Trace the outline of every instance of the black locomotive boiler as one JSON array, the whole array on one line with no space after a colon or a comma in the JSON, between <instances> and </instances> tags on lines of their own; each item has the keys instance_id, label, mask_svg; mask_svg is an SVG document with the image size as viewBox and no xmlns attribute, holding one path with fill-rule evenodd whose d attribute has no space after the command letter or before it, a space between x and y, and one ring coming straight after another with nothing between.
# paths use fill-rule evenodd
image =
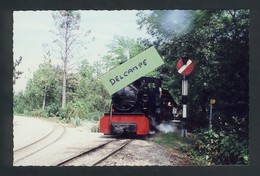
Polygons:
<instances>
[{"instance_id":1,"label":"black locomotive boiler","mask_svg":"<svg viewBox=\"0 0 260 176\"><path fill-rule=\"evenodd\" d=\"M172 97L169 92L161 87L162 79L155 78L149 77L142 77L126 86L112 95L112 99L110 109L100 120L100 132L106 134L118 134L133 133L137 135L147 135L150 130L155 130L157 125L164 121L168 121L174 118L173 108L177 108L177 104Z\"/></svg>"}]
</instances>

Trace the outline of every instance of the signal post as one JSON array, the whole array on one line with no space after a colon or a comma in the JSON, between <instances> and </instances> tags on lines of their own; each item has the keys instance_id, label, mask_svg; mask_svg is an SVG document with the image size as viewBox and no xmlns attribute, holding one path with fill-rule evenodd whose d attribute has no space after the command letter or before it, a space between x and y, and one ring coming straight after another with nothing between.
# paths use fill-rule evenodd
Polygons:
<instances>
[{"instance_id":1,"label":"signal post","mask_svg":"<svg viewBox=\"0 0 260 176\"><path fill-rule=\"evenodd\" d=\"M183 137L187 137L187 121L186 123L187 119L187 110L188 94L188 81L184 74L183 76L182 81L182 120L181 124L182 122L182 127L181 136Z\"/></svg>"},{"instance_id":2,"label":"signal post","mask_svg":"<svg viewBox=\"0 0 260 176\"><path fill-rule=\"evenodd\" d=\"M210 108L209 121L209 130L212 129L212 116L213 106L216 102L217 101L213 98L211 98L210 101L210 106L209 104Z\"/></svg>"},{"instance_id":3,"label":"signal post","mask_svg":"<svg viewBox=\"0 0 260 176\"><path fill-rule=\"evenodd\" d=\"M181 129L181 136L183 137L187 137L187 116L188 118L187 111L188 93L188 80L186 76L190 74L193 71L194 67L194 63L186 57L182 58L177 62L176 67L177 71L182 75L182 110Z\"/></svg>"}]
</instances>

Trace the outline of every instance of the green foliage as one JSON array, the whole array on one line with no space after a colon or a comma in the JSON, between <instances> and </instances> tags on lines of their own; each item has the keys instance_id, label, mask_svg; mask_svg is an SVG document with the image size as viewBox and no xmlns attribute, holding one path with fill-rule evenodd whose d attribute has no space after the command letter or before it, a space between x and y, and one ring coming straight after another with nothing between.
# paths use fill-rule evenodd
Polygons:
<instances>
[{"instance_id":1,"label":"green foliage","mask_svg":"<svg viewBox=\"0 0 260 176\"><path fill-rule=\"evenodd\" d=\"M27 112L27 116L28 115L36 117L47 117L47 115L46 111L45 111L41 109L37 109L33 110L29 112Z\"/></svg>"},{"instance_id":2,"label":"green foliage","mask_svg":"<svg viewBox=\"0 0 260 176\"><path fill-rule=\"evenodd\" d=\"M99 121L102 116L104 113L103 111L93 111L93 112L88 114L88 118L89 116L88 120L89 119L92 121Z\"/></svg>"},{"instance_id":3,"label":"green foliage","mask_svg":"<svg viewBox=\"0 0 260 176\"><path fill-rule=\"evenodd\" d=\"M21 78L20 77L20 74L21 76L23 72L18 70L17 71L17 67L21 64L22 60L22 59L21 55L20 58L15 60L14 62L13 69L13 84L15 84L17 79Z\"/></svg>"},{"instance_id":4,"label":"green foliage","mask_svg":"<svg viewBox=\"0 0 260 176\"><path fill-rule=\"evenodd\" d=\"M170 148L184 153L191 158L190 162L195 165L229 165L233 164L237 165L241 165L241 164L245 165L249 164L249 159L248 140L241 138L238 134L225 132L221 131L220 132L216 132L212 130L200 130L197 135L193 135L186 138L182 138L179 133L173 133L163 134L156 137L152 139L153 141Z\"/></svg>"},{"instance_id":5,"label":"green foliage","mask_svg":"<svg viewBox=\"0 0 260 176\"><path fill-rule=\"evenodd\" d=\"M23 100L26 107L29 111L32 111L36 109L40 109L40 108L44 110L46 105L48 106L48 104L53 103L58 103L59 99L60 99L59 95L60 95L59 75L58 70L56 67L51 64L50 60L42 64L40 64L39 69L34 72L33 77L33 78L28 81L26 87L25 91L23 94Z\"/></svg>"},{"instance_id":6,"label":"green foliage","mask_svg":"<svg viewBox=\"0 0 260 176\"><path fill-rule=\"evenodd\" d=\"M98 76L99 75L101 75L99 68L99 63L95 63L95 67L90 66L88 62L82 62L80 67L79 70L79 82L76 89L77 99L81 99L83 101L87 102L87 107L89 108L89 112L93 113L94 112L104 112L109 106L109 102L110 96L106 90L105 89Z\"/></svg>"},{"instance_id":7,"label":"green foliage","mask_svg":"<svg viewBox=\"0 0 260 176\"><path fill-rule=\"evenodd\" d=\"M78 72L68 74L67 87L67 95L69 102L65 108L61 108L61 88L60 84L61 80L60 74L60 70L48 63L41 64L38 70L36 70L32 79L28 81L25 92L21 92L14 96L14 112L17 113L33 116L52 117L59 116L62 121L70 123L74 126L80 125L82 120L98 121L107 108L109 107L110 99L109 95L98 78L101 75L98 62L94 66L90 66L88 62L83 61L80 66ZM44 95L46 105L43 110L43 99Z\"/></svg>"},{"instance_id":8,"label":"green foliage","mask_svg":"<svg viewBox=\"0 0 260 176\"><path fill-rule=\"evenodd\" d=\"M202 165L227 164L249 164L249 158L248 144L249 102L249 10L216 10L172 11L162 10L164 11L149 11L149 13L141 12L137 15L140 28L145 28L152 37L154 41L142 40L134 40L127 37L115 37L109 46L110 51L102 60L91 65L86 61L81 62L78 69L74 72L67 75L67 104L66 108L61 108L61 96L62 68L53 66L50 62L43 63L28 82L24 92L14 95L14 112L38 116L59 116L65 122L69 122L76 126L80 125L83 120L98 121L104 112L108 110L111 98L99 80L100 75L130 58L135 56L151 45L155 46L165 63L160 70L156 70L149 75L158 77L161 70L165 75L162 87L168 89L176 101L180 103L181 95L181 82L182 76L175 70L176 62L185 55L195 63L194 73L187 77L189 81L188 125L189 131L195 133L195 140L184 139L175 134L167 134L154 139L155 141L184 152L195 159L194 163ZM75 13L62 11L59 16L67 17L74 16L76 20L74 25L72 21L65 24L62 19L56 21L58 25L58 30L62 31L66 25L71 25L78 32L80 17ZM209 99L214 97L217 101L213 109L213 130L205 130L208 126L208 112ZM64 46L62 35L58 35L55 43L62 47ZM78 53L79 45L73 45L73 53ZM177 19L173 15L176 11L183 15ZM79 38L70 37L77 43ZM166 21L175 22L170 24ZM93 126L93 131L97 130ZM196 129L205 129L200 131ZM65 51L61 49L59 52Z\"/></svg>"},{"instance_id":9,"label":"green foliage","mask_svg":"<svg viewBox=\"0 0 260 176\"><path fill-rule=\"evenodd\" d=\"M54 117L60 115L60 105L55 103L52 104L46 107L47 116L50 117Z\"/></svg>"},{"instance_id":10,"label":"green foliage","mask_svg":"<svg viewBox=\"0 0 260 176\"><path fill-rule=\"evenodd\" d=\"M77 126L80 120L88 119L89 120L99 120L102 115L109 105L110 96L109 95L99 80L100 75L104 73L103 67L104 69L103 63L97 62L92 66L86 61L82 60L82 57L86 55L86 40L82 40L89 34L89 31L82 33L80 30L80 12L74 11L58 11L53 14L53 19L55 24L55 28L52 32L55 36L53 43L58 48L56 53L52 52L53 45L43 44L44 54L45 60L33 74L33 77L27 83L25 91L14 96L14 113L23 113L27 115L44 116L53 117L58 116L65 122L70 122ZM63 62L63 66L54 66L50 60L54 58L60 58ZM66 86L64 88L62 83L64 74L65 73ZM66 95L62 96L62 89L66 91ZM68 102L64 108L60 107L67 102ZM79 67L75 69L76 64L79 64ZM73 68L74 72L69 71ZM81 61L81 63L73 61Z\"/></svg>"},{"instance_id":11,"label":"green foliage","mask_svg":"<svg viewBox=\"0 0 260 176\"><path fill-rule=\"evenodd\" d=\"M81 17L80 12L71 10L61 10L53 13L53 18L55 25L55 30L51 32L55 35L55 39L53 42L58 49L56 53L58 58L62 61L62 104L62 108L65 108L67 102L72 101L66 98L74 98L74 86L68 85L69 79L69 74L70 76L74 75L70 73L70 69L74 67L77 60L81 60L82 56L86 55L85 50L86 52L86 42L85 37L89 34L90 30L84 34L81 32L80 27ZM66 89L68 88L72 88L72 91Z\"/></svg>"},{"instance_id":12,"label":"green foliage","mask_svg":"<svg viewBox=\"0 0 260 176\"><path fill-rule=\"evenodd\" d=\"M147 13L144 11L138 13L138 24L156 39L153 43L146 41L146 45L155 45L158 51L163 58L165 63L164 67L165 77L163 85L169 89L176 99L180 98L181 82L181 76L176 70L175 66L177 61L185 55L195 63L195 68L193 73L188 77L189 81L189 113L193 117L189 119L190 128L194 129L202 127L206 127L208 99L215 97L218 103L215 106L215 111L222 121L227 121L232 116L237 116L238 118L247 117L249 104L249 79L248 75L249 71L249 10L196 10L192 11L178 10L173 11L167 10L162 11L150 11ZM184 32L177 27L190 28ZM171 22L172 28L166 25L167 21ZM174 19L179 16L179 19Z\"/></svg>"},{"instance_id":13,"label":"green foliage","mask_svg":"<svg viewBox=\"0 0 260 176\"><path fill-rule=\"evenodd\" d=\"M74 117L76 118L71 118L70 122L71 122L74 127L76 127L80 126L82 122L80 118L78 117Z\"/></svg>"},{"instance_id":14,"label":"green foliage","mask_svg":"<svg viewBox=\"0 0 260 176\"><path fill-rule=\"evenodd\" d=\"M189 138L185 138L181 137L179 133L175 132L176 133L172 133L162 134L153 138L152 137L152 141L159 143L159 144L167 147L174 150L175 152L179 152L185 155L186 153L186 158L188 163L192 165L209 165L209 163L207 162L199 155L197 153L192 147L193 147L194 139L192 136L189 136Z\"/></svg>"},{"instance_id":15,"label":"green foliage","mask_svg":"<svg viewBox=\"0 0 260 176\"><path fill-rule=\"evenodd\" d=\"M112 42L108 45L109 51L109 53L103 57L103 59L107 68L105 69L111 69L132 58L140 53L146 49L146 47L138 40L131 39L127 37L119 36L114 36L114 38Z\"/></svg>"},{"instance_id":16,"label":"green foliage","mask_svg":"<svg viewBox=\"0 0 260 176\"><path fill-rule=\"evenodd\" d=\"M177 133L166 133L152 139L155 142L157 142L163 145L168 146L174 149L183 151L186 148L191 145L192 141L192 139L190 138L185 138L179 137L181 136Z\"/></svg>"},{"instance_id":17,"label":"green foliage","mask_svg":"<svg viewBox=\"0 0 260 176\"><path fill-rule=\"evenodd\" d=\"M95 124L97 125L92 126L91 128L91 132L98 133L100 129L99 130L99 125Z\"/></svg>"},{"instance_id":18,"label":"green foliage","mask_svg":"<svg viewBox=\"0 0 260 176\"><path fill-rule=\"evenodd\" d=\"M85 102L81 101L77 101L75 102L71 102L67 103L67 105L65 109L64 119L65 118L70 119L74 118L87 119L88 115L88 109Z\"/></svg>"},{"instance_id":19,"label":"green foliage","mask_svg":"<svg viewBox=\"0 0 260 176\"><path fill-rule=\"evenodd\" d=\"M68 122L72 123L73 126L79 126L83 120L94 121L98 121L101 117L104 112L102 111L94 111L90 112L88 108L92 106L83 100L79 100L75 102L71 102L67 103L67 105L65 109L60 109L59 114L62 119L66 121L64 122Z\"/></svg>"},{"instance_id":20,"label":"green foliage","mask_svg":"<svg viewBox=\"0 0 260 176\"><path fill-rule=\"evenodd\" d=\"M206 130L199 132L195 140L195 142L194 146L197 152L201 155L205 157L204 159L211 163L224 165L237 164L249 164L249 160L248 141L240 137L238 134L220 131L221 132L216 132L212 130Z\"/></svg>"},{"instance_id":21,"label":"green foliage","mask_svg":"<svg viewBox=\"0 0 260 176\"><path fill-rule=\"evenodd\" d=\"M13 105L13 109L14 113L19 114L23 114L26 107L24 103L24 97L23 92L20 92L14 96Z\"/></svg>"},{"instance_id":22,"label":"green foliage","mask_svg":"<svg viewBox=\"0 0 260 176\"><path fill-rule=\"evenodd\" d=\"M145 28L156 40L152 43L148 41L144 41L147 46L154 44L166 63L163 69L166 74L164 79L163 86L167 87L174 96L181 97L181 77L175 68L176 63L181 57L186 56L195 63L195 68L192 74L187 77L189 80L189 87L188 120L189 130L196 132L196 128L208 128L208 114L209 98L215 98L217 102L214 106L213 113L213 126L214 131L209 131L199 132L197 140L195 143L195 150L190 150L191 155L204 159L209 163L222 164L248 164L248 141L249 97L249 10L205 10L183 11L177 10L173 11L167 10L161 11L149 11L149 13L142 11L137 14L140 28ZM169 21L169 26L165 23ZM175 18L179 15L179 19Z\"/></svg>"},{"instance_id":23,"label":"green foliage","mask_svg":"<svg viewBox=\"0 0 260 176\"><path fill-rule=\"evenodd\" d=\"M61 120L65 120L69 118L67 116L66 109L64 108L60 108L59 112L58 113L59 116Z\"/></svg>"}]
</instances>

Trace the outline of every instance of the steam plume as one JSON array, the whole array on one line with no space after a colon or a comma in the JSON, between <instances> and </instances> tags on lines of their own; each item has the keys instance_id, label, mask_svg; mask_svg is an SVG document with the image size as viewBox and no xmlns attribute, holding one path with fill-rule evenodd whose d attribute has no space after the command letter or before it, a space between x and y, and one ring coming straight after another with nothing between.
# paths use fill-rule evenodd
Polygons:
<instances>
[{"instance_id":1,"label":"steam plume","mask_svg":"<svg viewBox=\"0 0 260 176\"><path fill-rule=\"evenodd\" d=\"M165 122L162 122L162 123L156 126L157 130L158 130L164 133L175 132L177 130L176 126L172 123L168 122L169 123Z\"/></svg>"}]
</instances>

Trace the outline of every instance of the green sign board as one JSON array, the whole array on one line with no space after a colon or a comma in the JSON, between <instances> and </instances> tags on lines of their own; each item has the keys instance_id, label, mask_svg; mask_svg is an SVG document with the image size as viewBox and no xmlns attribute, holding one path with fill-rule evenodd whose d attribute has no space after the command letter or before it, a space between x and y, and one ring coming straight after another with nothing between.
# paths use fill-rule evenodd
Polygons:
<instances>
[{"instance_id":1,"label":"green sign board","mask_svg":"<svg viewBox=\"0 0 260 176\"><path fill-rule=\"evenodd\" d=\"M101 80L105 87L108 91L110 95L111 95L124 87L150 72L154 70L156 68L160 66L164 63L162 59L154 47L150 47L150 48L141 53L108 72L101 77Z\"/></svg>"}]
</instances>

